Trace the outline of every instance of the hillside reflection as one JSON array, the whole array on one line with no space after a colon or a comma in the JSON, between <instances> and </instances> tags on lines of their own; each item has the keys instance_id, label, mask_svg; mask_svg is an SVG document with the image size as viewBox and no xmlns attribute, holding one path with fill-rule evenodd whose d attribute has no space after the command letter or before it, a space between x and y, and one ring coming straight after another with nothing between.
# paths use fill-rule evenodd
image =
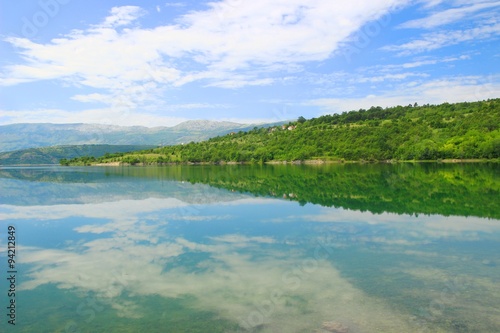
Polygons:
<instances>
[{"instance_id":1,"label":"hillside reflection","mask_svg":"<svg viewBox=\"0 0 500 333\"><path fill-rule=\"evenodd\" d=\"M496 332L500 326L495 310L500 298L499 276L500 226L498 201L498 171L490 165L408 165L255 166L186 166L139 168L55 168L1 169L0 228L15 224L20 248L18 294L24 318L15 332L210 332L322 332L324 321L353 332ZM0 284L2 290L8 290L5 278Z\"/></svg>"},{"instance_id":2,"label":"hillside reflection","mask_svg":"<svg viewBox=\"0 0 500 333\"><path fill-rule=\"evenodd\" d=\"M242 194L296 201L303 205L307 203L377 213L388 212L400 214L432 214L486 217L500 219L500 172L497 164L434 164L360 165L294 166L275 165L255 166L188 166L142 167L5 169L0 169L0 182L5 190L0 195L3 202L22 206L28 192L42 199L41 204L53 204L57 202L70 202L71 198L81 200L83 193L102 198L115 197L120 194L120 198L175 197L180 193L192 204L194 198L200 200L229 200L242 197ZM183 182L204 184L227 191L211 192L210 199L203 193L194 195L178 190L183 187ZM64 197L58 188L64 183ZM45 191L45 195L41 197L37 191ZM40 182L51 184L40 187ZM27 180L30 182L17 182L13 180Z\"/></svg>"}]
</instances>

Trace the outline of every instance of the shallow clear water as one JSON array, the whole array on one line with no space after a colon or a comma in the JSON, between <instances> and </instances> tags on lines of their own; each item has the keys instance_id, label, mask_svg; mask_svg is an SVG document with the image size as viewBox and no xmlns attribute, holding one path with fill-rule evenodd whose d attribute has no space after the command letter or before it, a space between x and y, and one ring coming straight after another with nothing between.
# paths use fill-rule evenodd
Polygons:
<instances>
[{"instance_id":1,"label":"shallow clear water","mask_svg":"<svg viewBox=\"0 0 500 333\"><path fill-rule=\"evenodd\" d=\"M3 310L0 330L18 332L343 332L500 332L500 183L498 165L409 165L259 166L183 166L138 168L0 168L0 254L0 306ZM9 225L16 229L15 297L9 297L7 241ZM15 298L15 326L7 323L10 301Z\"/></svg>"}]
</instances>

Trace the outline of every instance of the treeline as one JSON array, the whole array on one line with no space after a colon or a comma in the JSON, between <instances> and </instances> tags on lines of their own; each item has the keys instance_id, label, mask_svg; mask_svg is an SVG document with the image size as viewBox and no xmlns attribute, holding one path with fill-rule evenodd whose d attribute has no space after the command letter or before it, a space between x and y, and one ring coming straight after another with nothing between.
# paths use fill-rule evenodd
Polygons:
<instances>
[{"instance_id":1,"label":"treeline","mask_svg":"<svg viewBox=\"0 0 500 333\"><path fill-rule=\"evenodd\" d=\"M363 160L368 161L391 160L485 159L495 159L500 157L500 98L487 101L418 106L417 104L387 108L375 107L331 115L327 115L307 120L302 117L286 125L267 128L255 128L247 132L239 132L213 138L202 142L171 146L131 153L104 157L94 160L85 161L79 158L68 163L73 164L120 162L130 164L154 164L198 162L245 162L262 163L272 161L288 161L317 159L328 160Z\"/></svg>"},{"instance_id":2,"label":"treeline","mask_svg":"<svg viewBox=\"0 0 500 333\"><path fill-rule=\"evenodd\" d=\"M237 168L230 166L205 166L186 168L182 179L194 183L204 183L214 187L262 196L281 198L303 204L310 203L333 207L377 213L390 212L401 214L431 214L469 216L500 218L499 185L496 180L498 167L492 163L486 163L480 168L472 164L407 163L402 165L380 164L363 165L351 164L339 164L327 166L300 166L296 167L279 165L249 166Z\"/></svg>"},{"instance_id":3,"label":"treeline","mask_svg":"<svg viewBox=\"0 0 500 333\"><path fill-rule=\"evenodd\" d=\"M189 166L181 164L167 167L121 168L92 169L88 171L76 170L61 173L50 169L32 169L28 171L16 168L0 170L0 178L10 178L34 181L76 183L86 183L94 193L122 198L124 193L130 198L135 198L145 195L156 197L174 197L181 200L187 200L178 196L178 189L168 190L165 184L169 181L207 184L212 187L224 189L233 194L240 193L252 194L258 197L270 197L297 202L304 205L310 203L324 206L376 213L390 212L400 214L437 214L447 216L473 216L500 219L500 183L498 179L498 163L483 163L479 165L471 163L402 163L398 164L378 163L361 165L354 163L319 165L205 165ZM196 203L216 201L229 197L216 192L195 186L189 197ZM81 197L82 187L77 187L78 192L67 192L66 197ZM141 178L151 181L137 182ZM12 188L9 194L19 190ZM28 189L33 191L33 185ZM58 191L54 196L59 196Z\"/></svg>"}]
</instances>

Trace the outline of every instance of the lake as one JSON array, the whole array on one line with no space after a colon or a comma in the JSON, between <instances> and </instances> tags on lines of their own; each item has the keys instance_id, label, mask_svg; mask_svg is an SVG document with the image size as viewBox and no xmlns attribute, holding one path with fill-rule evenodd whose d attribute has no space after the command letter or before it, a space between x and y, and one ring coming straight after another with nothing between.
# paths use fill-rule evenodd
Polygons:
<instances>
[{"instance_id":1,"label":"lake","mask_svg":"<svg viewBox=\"0 0 500 333\"><path fill-rule=\"evenodd\" d=\"M0 306L3 310L0 332L333 332L341 333L404 332L500 332L500 169L498 164L409 164L356 164L313 166L300 165L121 167L41 167L0 169Z\"/></svg>"}]
</instances>

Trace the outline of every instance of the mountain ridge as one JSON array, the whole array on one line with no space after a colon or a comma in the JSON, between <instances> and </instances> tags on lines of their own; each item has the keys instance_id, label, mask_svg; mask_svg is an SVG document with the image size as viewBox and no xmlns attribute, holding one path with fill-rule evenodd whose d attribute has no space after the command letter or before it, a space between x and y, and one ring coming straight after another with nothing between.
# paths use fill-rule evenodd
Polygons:
<instances>
[{"instance_id":1,"label":"mountain ridge","mask_svg":"<svg viewBox=\"0 0 500 333\"><path fill-rule=\"evenodd\" d=\"M278 123L266 124L243 124L223 121L201 120L189 120L171 127L161 126L156 127L111 125L105 124L75 123L67 124L41 123L19 123L0 126L0 152L6 152L24 149L66 145L102 144L125 145L168 145L202 141L218 135L224 135L233 132L249 130L255 127L264 127L271 126Z\"/></svg>"},{"instance_id":2,"label":"mountain ridge","mask_svg":"<svg viewBox=\"0 0 500 333\"><path fill-rule=\"evenodd\" d=\"M274 126L266 128L256 128L246 132L237 132L215 137L208 140L181 145L173 145L145 151L121 154L93 160L89 159L66 160L60 162L64 165L87 165L95 163L141 164L192 163L272 163L288 161L314 161L323 163L327 161L421 161L457 159L500 159L500 98L483 101L433 105L412 105L383 108L379 106L331 115L326 115L308 120L302 117L284 126Z\"/></svg>"},{"instance_id":3,"label":"mountain ridge","mask_svg":"<svg viewBox=\"0 0 500 333\"><path fill-rule=\"evenodd\" d=\"M86 156L99 157L106 155L104 154L123 153L136 150L152 149L151 148L157 147L150 145L63 145L57 146L24 149L6 152L0 152L0 166L11 166L15 165L19 166L24 165L51 165L58 164L60 159L69 157L73 158Z\"/></svg>"}]
</instances>

